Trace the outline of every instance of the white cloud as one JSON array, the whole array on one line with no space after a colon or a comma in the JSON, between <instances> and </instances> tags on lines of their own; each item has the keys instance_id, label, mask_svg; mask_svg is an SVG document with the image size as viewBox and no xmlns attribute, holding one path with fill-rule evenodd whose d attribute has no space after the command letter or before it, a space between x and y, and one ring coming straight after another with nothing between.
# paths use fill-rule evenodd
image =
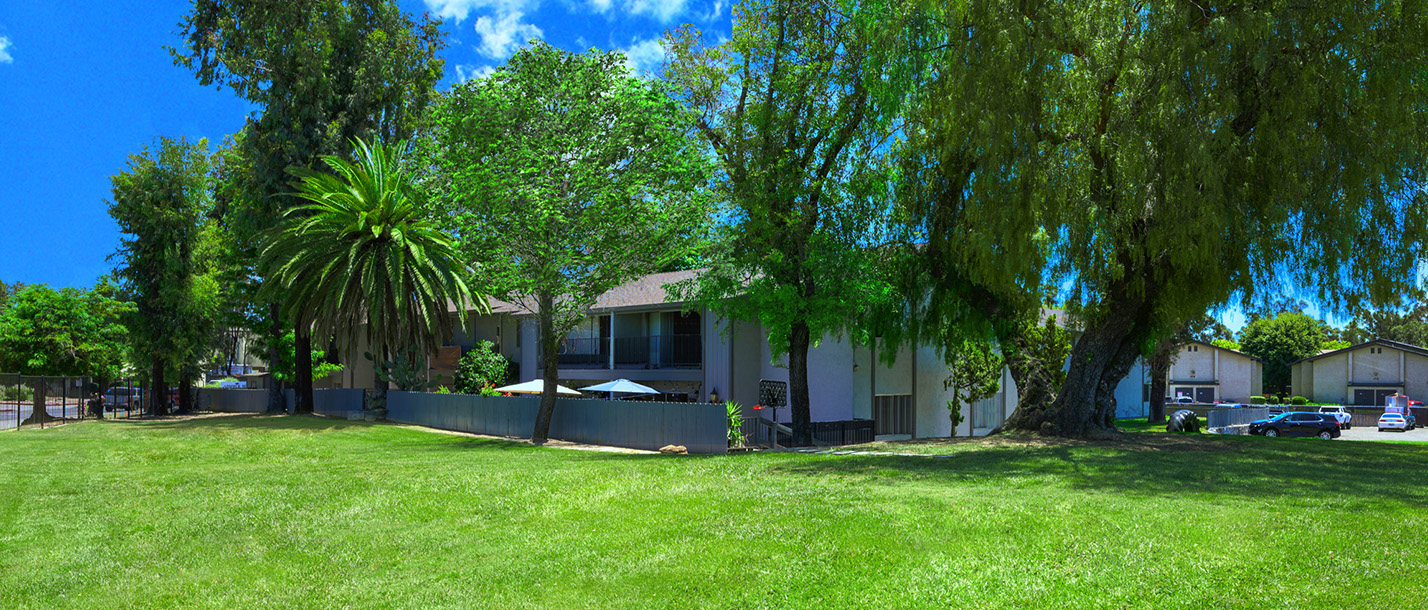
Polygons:
<instances>
[{"instance_id":1,"label":"white cloud","mask_svg":"<svg viewBox=\"0 0 1428 610\"><path fill-rule=\"evenodd\" d=\"M627 63L633 71L640 72L658 73L665 60L666 53L658 38L642 40L637 40L624 49L627 59Z\"/></svg>"},{"instance_id":2,"label":"white cloud","mask_svg":"<svg viewBox=\"0 0 1428 610\"><path fill-rule=\"evenodd\" d=\"M730 14L726 7L725 0L715 0L709 13L703 16L703 21L708 22L730 17Z\"/></svg>"},{"instance_id":3,"label":"white cloud","mask_svg":"<svg viewBox=\"0 0 1428 610\"><path fill-rule=\"evenodd\" d=\"M0 64L7 64L13 62L13 58L9 51L12 45L11 41L8 37L0 36Z\"/></svg>"},{"instance_id":4,"label":"white cloud","mask_svg":"<svg viewBox=\"0 0 1428 610\"><path fill-rule=\"evenodd\" d=\"M588 0L588 3L593 11L602 14L610 10L612 6L612 0Z\"/></svg>"},{"instance_id":5,"label":"white cloud","mask_svg":"<svg viewBox=\"0 0 1428 610\"><path fill-rule=\"evenodd\" d=\"M536 25L519 22L524 14L520 12L506 13L495 19L484 16L477 18L474 29L481 37L481 52L488 57L499 59L505 59L519 46L531 38L543 36L543 32Z\"/></svg>"},{"instance_id":6,"label":"white cloud","mask_svg":"<svg viewBox=\"0 0 1428 610\"><path fill-rule=\"evenodd\" d=\"M624 5L625 10L632 15L646 15L666 24L685 11L686 0L628 0Z\"/></svg>"},{"instance_id":7,"label":"white cloud","mask_svg":"<svg viewBox=\"0 0 1428 610\"><path fill-rule=\"evenodd\" d=\"M490 9L500 13L525 12L533 10L539 6L540 0L424 0L425 5L433 14L444 19L453 19L459 22L465 20L473 10Z\"/></svg>"},{"instance_id":8,"label":"white cloud","mask_svg":"<svg viewBox=\"0 0 1428 610\"><path fill-rule=\"evenodd\" d=\"M455 67L458 82L462 82L473 79L483 78L495 72L496 66L486 65L464 64L466 65L458 65Z\"/></svg>"}]
</instances>

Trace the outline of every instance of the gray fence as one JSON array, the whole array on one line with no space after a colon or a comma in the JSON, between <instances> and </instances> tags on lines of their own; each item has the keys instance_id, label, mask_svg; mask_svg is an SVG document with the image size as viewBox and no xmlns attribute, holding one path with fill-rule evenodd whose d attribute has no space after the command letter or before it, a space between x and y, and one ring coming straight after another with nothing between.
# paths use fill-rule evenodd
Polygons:
<instances>
[{"instance_id":1,"label":"gray fence","mask_svg":"<svg viewBox=\"0 0 1428 610\"><path fill-rule=\"evenodd\" d=\"M216 412L239 413L266 413L268 401L268 391L264 389L206 388L198 388L198 409Z\"/></svg>"},{"instance_id":2,"label":"gray fence","mask_svg":"<svg viewBox=\"0 0 1428 610\"><path fill-rule=\"evenodd\" d=\"M1252 422L1270 417L1269 408L1241 408L1208 410L1206 428L1223 428L1240 425L1247 425Z\"/></svg>"},{"instance_id":3,"label":"gray fence","mask_svg":"<svg viewBox=\"0 0 1428 610\"><path fill-rule=\"evenodd\" d=\"M563 399L557 400L549 437L566 441L653 450L668 445L683 445L690 453L725 453L727 449L727 414L723 404ZM398 422L487 435L526 438L532 432L539 403L537 396L499 397L390 391L387 400L387 419Z\"/></svg>"},{"instance_id":4,"label":"gray fence","mask_svg":"<svg viewBox=\"0 0 1428 610\"><path fill-rule=\"evenodd\" d=\"M268 389L199 388L198 393L198 409L217 412L240 413L266 413L268 402ZM320 389L314 391L314 411L322 415L344 416L349 412L362 410L364 402L364 389ZM284 394L285 408L290 411L295 401L293 390L286 390Z\"/></svg>"}]
</instances>

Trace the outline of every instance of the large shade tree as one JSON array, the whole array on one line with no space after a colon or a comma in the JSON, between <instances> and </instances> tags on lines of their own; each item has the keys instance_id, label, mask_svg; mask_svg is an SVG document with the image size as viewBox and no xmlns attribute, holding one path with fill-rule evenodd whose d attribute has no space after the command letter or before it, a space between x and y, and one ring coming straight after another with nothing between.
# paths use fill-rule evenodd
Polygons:
<instances>
[{"instance_id":1,"label":"large shade tree","mask_svg":"<svg viewBox=\"0 0 1428 610\"><path fill-rule=\"evenodd\" d=\"M622 54L594 49L576 55L535 40L490 76L457 85L440 104L433 120L432 166L438 170L442 213L453 220L465 255L476 264L496 295L514 302L537 316L545 387L532 439L538 443L546 440L555 403L559 353L564 337L582 322L599 294L681 258L708 222L703 192L709 174L685 114L661 82L641 79L631 73Z\"/></svg>"},{"instance_id":2,"label":"large shade tree","mask_svg":"<svg viewBox=\"0 0 1428 610\"><path fill-rule=\"evenodd\" d=\"M0 371L33 376L90 376L101 382L119 376L126 359L128 334L122 320L133 305L117 299L115 286L103 277L92 289L85 291L70 287L55 289L43 284L23 287L9 298L9 307L0 311ZM45 409L45 400L37 399L31 414L24 423L35 423L52 419Z\"/></svg>"},{"instance_id":3,"label":"large shade tree","mask_svg":"<svg viewBox=\"0 0 1428 610\"><path fill-rule=\"evenodd\" d=\"M193 9L180 23L183 46L169 49L176 63L194 72L201 84L224 86L259 108L228 156L236 163L224 173L237 187L225 192L223 213L244 255L239 260L255 261L262 234L299 201L288 196L288 168L295 167L324 171L321 155L348 156L353 138L390 142L408 139L442 75L444 61L436 55L445 44L438 22L426 17L413 19L396 0L194 0ZM271 350L284 333L279 300L267 304L267 313L246 318L264 325ZM298 358L297 408L310 411L312 395L310 358ZM311 329L293 325L297 354L311 354ZM281 387L270 385L269 410L281 409ZM281 356L270 351L270 360Z\"/></svg>"},{"instance_id":4,"label":"large shade tree","mask_svg":"<svg viewBox=\"0 0 1428 610\"><path fill-rule=\"evenodd\" d=\"M462 263L454 240L425 215L409 169L402 163L406 144L371 146L360 140L355 145L355 163L335 156L323 157L332 173L292 170L301 180L294 184L295 195L308 203L292 209L261 251L261 268L270 279L263 291L283 294L284 314L326 336L336 336L350 353L360 334L378 355L414 348L420 354L433 354L450 335L453 324L449 310L464 311L468 306L485 309L485 298L472 293L465 282L471 271Z\"/></svg>"},{"instance_id":5,"label":"large shade tree","mask_svg":"<svg viewBox=\"0 0 1428 610\"><path fill-rule=\"evenodd\" d=\"M787 355L790 412L795 445L812 442L808 353L825 336L850 330L866 304L880 295L875 262L864 249L878 244L873 236L883 224L885 199L859 191L858 171L890 132L885 119L890 115L882 97L886 44L865 21L874 19L853 3L834 0L748 0L735 6L732 39L712 46L695 27L687 25L666 35L670 56L665 75L696 115L697 128L718 161L718 181L727 206L709 270L675 290L680 297L705 304L733 319L758 321L767 331L772 355Z\"/></svg>"},{"instance_id":6,"label":"large shade tree","mask_svg":"<svg viewBox=\"0 0 1428 610\"><path fill-rule=\"evenodd\" d=\"M1250 322L1241 330L1238 339L1242 351L1261 360L1263 364L1263 387L1266 392L1284 393L1288 391L1291 383L1291 365L1295 362L1319 354L1328 338L1328 327L1322 322L1305 314L1284 312L1274 317L1258 319Z\"/></svg>"},{"instance_id":7,"label":"large shade tree","mask_svg":"<svg viewBox=\"0 0 1428 610\"><path fill-rule=\"evenodd\" d=\"M987 0L952 3L916 1L898 4L917 16L905 31L925 76L904 89L914 105L898 151L904 212L918 236L914 272L933 305L924 314L945 324L996 326L999 343L1016 344L1019 325L998 321L1025 317L1035 306L1033 288L1047 284L1063 286L1086 326L1072 353L1066 383L1044 388L1046 363L1010 361L1023 396L1008 428L1076 436L1112 426L1115 387L1135 360L1187 318L1294 284L1330 308L1387 299L1419 261L1426 227L1421 187L1427 162L1428 6L1417 0L1376 3L1073 2L1039 3Z\"/></svg>"},{"instance_id":8,"label":"large shade tree","mask_svg":"<svg viewBox=\"0 0 1428 610\"><path fill-rule=\"evenodd\" d=\"M168 394L165 373L172 367L185 371L180 384L191 385L194 368L186 366L201 356L195 342L211 334L213 282L203 279L196 253L200 240L205 214L211 204L210 156L206 141L160 138L154 147L147 147L129 158L126 170L112 177L112 200L108 210L125 236L114 256L119 262L115 273L137 306L126 322L137 354L150 367L148 407L151 414L166 415Z\"/></svg>"}]
</instances>

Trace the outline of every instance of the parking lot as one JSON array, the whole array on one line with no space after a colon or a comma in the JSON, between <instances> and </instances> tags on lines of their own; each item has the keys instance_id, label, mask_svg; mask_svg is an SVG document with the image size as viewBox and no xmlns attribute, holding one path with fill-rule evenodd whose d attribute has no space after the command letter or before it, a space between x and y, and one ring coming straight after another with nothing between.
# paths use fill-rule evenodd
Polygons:
<instances>
[{"instance_id":1,"label":"parking lot","mask_svg":"<svg viewBox=\"0 0 1428 610\"><path fill-rule=\"evenodd\" d=\"M1372 426L1356 426L1350 429L1342 431L1340 439L1349 440L1370 440L1421 441L1428 442L1428 429L1420 427L1408 432L1390 431L1380 432Z\"/></svg>"}]
</instances>

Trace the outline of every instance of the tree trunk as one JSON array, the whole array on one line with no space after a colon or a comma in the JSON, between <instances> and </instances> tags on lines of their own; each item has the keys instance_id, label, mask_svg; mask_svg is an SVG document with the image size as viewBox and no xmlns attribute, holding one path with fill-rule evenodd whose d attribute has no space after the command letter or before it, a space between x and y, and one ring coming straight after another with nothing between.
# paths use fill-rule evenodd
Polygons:
<instances>
[{"instance_id":1,"label":"tree trunk","mask_svg":"<svg viewBox=\"0 0 1428 610\"><path fill-rule=\"evenodd\" d=\"M538 445L544 444L547 440L557 397L556 390L558 383L559 361L559 346L561 337L556 336L554 328L553 295L542 294L539 298L539 320L540 332L538 340L543 349L542 360L544 385L531 442Z\"/></svg>"},{"instance_id":2,"label":"tree trunk","mask_svg":"<svg viewBox=\"0 0 1428 610\"><path fill-rule=\"evenodd\" d=\"M154 357L152 365L149 399L149 415L154 416L168 415L168 400L166 384L164 379L165 365L164 360L159 357Z\"/></svg>"},{"instance_id":3,"label":"tree trunk","mask_svg":"<svg viewBox=\"0 0 1428 610\"><path fill-rule=\"evenodd\" d=\"M36 377L32 383L32 414L17 425L32 425L56 420L47 411L47 384L43 377ZM16 411L19 411L18 401L20 400L17 392L17 402Z\"/></svg>"},{"instance_id":4,"label":"tree trunk","mask_svg":"<svg viewBox=\"0 0 1428 610\"><path fill-rule=\"evenodd\" d=\"M1150 358L1149 365L1151 378L1149 402L1148 423L1157 424L1166 423L1165 401L1167 386L1167 379L1174 348L1171 341L1160 344Z\"/></svg>"},{"instance_id":5,"label":"tree trunk","mask_svg":"<svg viewBox=\"0 0 1428 610\"><path fill-rule=\"evenodd\" d=\"M789 343L789 384L791 415L794 446L807 446L812 444L811 412L808 373L808 353L811 341L809 326L803 321L792 324Z\"/></svg>"},{"instance_id":6,"label":"tree trunk","mask_svg":"<svg viewBox=\"0 0 1428 610\"><path fill-rule=\"evenodd\" d=\"M269 327L269 380L267 413L280 413L286 411L281 384L273 372L282 357L278 346L282 336L282 329L279 320L280 313L278 303L269 303L269 311L271 318L271 323Z\"/></svg>"},{"instance_id":7,"label":"tree trunk","mask_svg":"<svg viewBox=\"0 0 1428 610\"><path fill-rule=\"evenodd\" d=\"M313 410L313 388L311 336L311 330L300 323L295 325L294 331L295 337L294 343L295 351L295 397L294 414L311 414Z\"/></svg>"},{"instance_id":8,"label":"tree trunk","mask_svg":"<svg viewBox=\"0 0 1428 610\"><path fill-rule=\"evenodd\" d=\"M377 359L374 365L375 386L373 394L373 403L378 406L373 407L369 405L370 409L386 409L388 395L390 388L390 382L383 378L380 372L380 363L385 362L390 358L388 347L384 344L379 349L377 353Z\"/></svg>"},{"instance_id":9,"label":"tree trunk","mask_svg":"<svg viewBox=\"0 0 1428 610\"><path fill-rule=\"evenodd\" d=\"M178 391L179 391L179 405L178 412L186 414L192 412L193 408L192 394L193 378L192 374L186 371L180 375Z\"/></svg>"},{"instance_id":10,"label":"tree trunk","mask_svg":"<svg viewBox=\"0 0 1428 610\"><path fill-rule=\"evenodd\" d=\"M1038 390L1020 400L1017 409L1006 423L1005 428L1056 436L1081 436L1114 429L1116 387L1129 371L1139 353L1136 341L1145 333L1149 307L1143 297L1127 295L1125 290L1111 290L1105 301L1108 313L1093 325L1089 326L1071 348L1069 368L1064 382L1051 400Z\"/></svg>"}]
</instances>

